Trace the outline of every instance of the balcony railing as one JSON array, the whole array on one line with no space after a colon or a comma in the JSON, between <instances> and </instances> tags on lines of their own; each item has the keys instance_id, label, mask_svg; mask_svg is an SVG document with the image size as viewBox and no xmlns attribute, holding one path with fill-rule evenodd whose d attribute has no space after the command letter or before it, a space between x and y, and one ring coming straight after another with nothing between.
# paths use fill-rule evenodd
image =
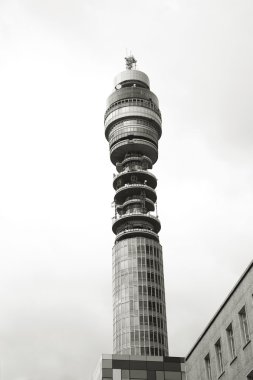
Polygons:
<instances>
[{"instance_id":1,"label":"balcony railing","mask_svg":"<svg viewBox=\"0 0 253 380\"><path fill-rule=\"evenodd\" d=\"M139 106L152 109L154 111L161 117L161 113L158 107L151 101L149 101L145 99L133 98L128 98L130 99L125 99L114 102L116 103L111 104L109 108L106 111L104 115L104 120L105 120L109 113L116 109L127 106Z\"/></svg>"},{"instance_id":2,"label":"balcony railing","mask_svg":"<svg viewBox=\"0 0 253 380\"><path fill-rule=\"evenodd\" d=\"M125 218L133 216L148 217L154 219L156 221L160 222L158 216L152 215L149 211L148 213L140 212L128 212L124 214L120 216L121 215L119 215L112 217L112 223L114 224L116 221L121 220Z\"/></svg>"},{"instance_id":3,"label":"balcony railing","mask_svg":"<svg viewBox=\"0 0 253 380\"><path fill-rule=\"evenodd\" d=\"M133 169L129 170L128 168L121 172L116 175L114 175L113 182L114 183L121 177L122 177L128 174L131 175L131 174L135 175L142 174L152 177L152 178L156 183L157 181L157 179L154 174L147 170L136 168L138 169Z\"/></svg>"},{"instance_id":4,"label":"balcony railing","mask_svg":"<svg viewBox=\"0 0 253 380\"><path fill-rule=\"evenodd\" d=\"M147 212L154 211L155 207L155 203L150 199L146 197L140 196L135 196L137 195L130 197L126 198L125 202L122 204L116 204L116 210L120 209L121 210L125 208L127 206L133 204L141 204L142 206L142 208L147 208L148 210L149 211L144 211L142 212L146 214ZM131 214L131 210L129 210L129 211Z\"/></svg>"},{"instance_id":5,"label":"balcony railing","mask_svg":"<svg viewBox=\"0 0 253 380\"><path fill-rule=\"evenodd\" d=\"M138 183L134 183L136 184L126 184L121 187L118 189L116 191L115 195L121 191L127 188L142 187L148 190L150 190L155 193L155 190L151 187L147 185Z\"/></svg>"},{"instance_id":6,"label":"balcony railing","mask_svg":"<svg viewBox=\"0 0 253 380\"><path fill-rule=\"evenodd\" d=\"M115 240L117 241L124 237L128 235L147 235L151 236L157 240L158 242L159 240L159 236L153 231L148 229L142 228L134 228L130 229L127 229L118 233Z\"/></svg>"}]
</instances>

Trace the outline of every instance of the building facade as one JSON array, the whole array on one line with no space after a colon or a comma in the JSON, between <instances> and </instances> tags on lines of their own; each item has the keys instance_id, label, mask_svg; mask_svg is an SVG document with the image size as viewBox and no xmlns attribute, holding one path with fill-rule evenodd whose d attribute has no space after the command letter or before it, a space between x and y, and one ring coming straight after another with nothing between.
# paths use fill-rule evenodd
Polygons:
<instances>
[{"instance_id":1,"label":"building facade","mask_svg":"<svg viewBox=\"0 0 253 380\"><path fill-rule=\"evenodd\" d=\"M241 277L238 282L215 315L186 358L186 366L187 380L213 380L217 379L226 380L253 380L253 261Z\"/></svg>"},{"instance_id":2,"label":"building facade","mask_svg":"<svg viewBox=\"0 0 253 380\"><path fill-rule=\"evenodd\" d=\"M167 328L163 268L163 256L158 234L161 227L160 222L156 214L156 194L157 178L150 172L158 157L158 141L161 135L161 114L157 97L150 89L149 79L146 74L134 68L135 61L133 57L127 57L127 69L116 76L114 83L114 92L108 97L104 121L105 127L105 135L109 143L111 161L116 168L117 172L113 179L115 212L112 229L116 236L113 251L113 346L114 354L143 355L168 355Z\"/></svg>"}]
</instances>

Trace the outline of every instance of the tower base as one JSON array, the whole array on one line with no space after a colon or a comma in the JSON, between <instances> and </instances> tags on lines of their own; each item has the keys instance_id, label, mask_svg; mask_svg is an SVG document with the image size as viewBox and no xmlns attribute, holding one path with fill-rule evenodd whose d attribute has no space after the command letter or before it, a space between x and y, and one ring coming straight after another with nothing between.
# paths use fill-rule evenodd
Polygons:
<instances>
[{"instance_id":1,"label":"tower base","mask_svg":"<svg viewBox=\"0 0 253 380\"><path fill-rule=\"evenodd\" d=\"M109 355L103 354L99 361L96 369L92 378L92 380L161 380L186 380L184 358L180 357L154 356L142 356L120 355Z\"/></svg>"}]
</instances>

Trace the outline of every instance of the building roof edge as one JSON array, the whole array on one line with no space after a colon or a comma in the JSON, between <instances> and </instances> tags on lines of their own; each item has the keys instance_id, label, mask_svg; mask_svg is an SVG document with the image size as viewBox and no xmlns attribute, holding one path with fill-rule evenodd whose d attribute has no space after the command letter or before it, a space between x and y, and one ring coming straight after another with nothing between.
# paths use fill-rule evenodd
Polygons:
<instances>
[{"instance_id":1,"label":"building roof edge","mask_svg":"<svg viewBox=\"0 0 253 380\"><path fill-rule=\"evenodd\" d=\"M202 339L203 337L220 313L236 290L248 273L253 266L253 260L252 260L245 270L228 295L215 314L208 324L191 349L187 355L186 354L185 360L187 361L188 359L191 355L196 347Z\"/></svg>"}]
</instances>

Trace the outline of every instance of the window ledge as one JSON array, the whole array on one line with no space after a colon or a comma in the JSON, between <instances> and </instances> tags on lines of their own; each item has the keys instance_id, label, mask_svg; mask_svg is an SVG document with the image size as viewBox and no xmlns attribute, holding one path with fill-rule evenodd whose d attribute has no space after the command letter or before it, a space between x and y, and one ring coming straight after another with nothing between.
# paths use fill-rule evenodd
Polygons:
<instances>
[{"instance_id":1,"label":"window ledge","mask_svg":"<svg viewBox=\"0 0 253 380\"><path fill-rule=\"evenodd\" d=\"M251 341L250 339L243 347L243 350L248 346Z\"/></svg>"},{"instance_id":2,"label":"window ledge","mask_svg":"<svg viewBox=\"0 0 253 380\"><path fill-rule=\"evenodd\" d=\"M225 373L225 370L223 370L223 371L218 377L219 380Z\"/></svg>"},{"instance_id":3,"label":"window ledge","mask_svg":"<svg viewBox=\"0 0 253 380\"><path fill-rule=\"evenodd\" d=\"M236 356L231 360L230 365L232 365L232 364L237 358L237 356Z\"/></svg>"}]
</instances>

